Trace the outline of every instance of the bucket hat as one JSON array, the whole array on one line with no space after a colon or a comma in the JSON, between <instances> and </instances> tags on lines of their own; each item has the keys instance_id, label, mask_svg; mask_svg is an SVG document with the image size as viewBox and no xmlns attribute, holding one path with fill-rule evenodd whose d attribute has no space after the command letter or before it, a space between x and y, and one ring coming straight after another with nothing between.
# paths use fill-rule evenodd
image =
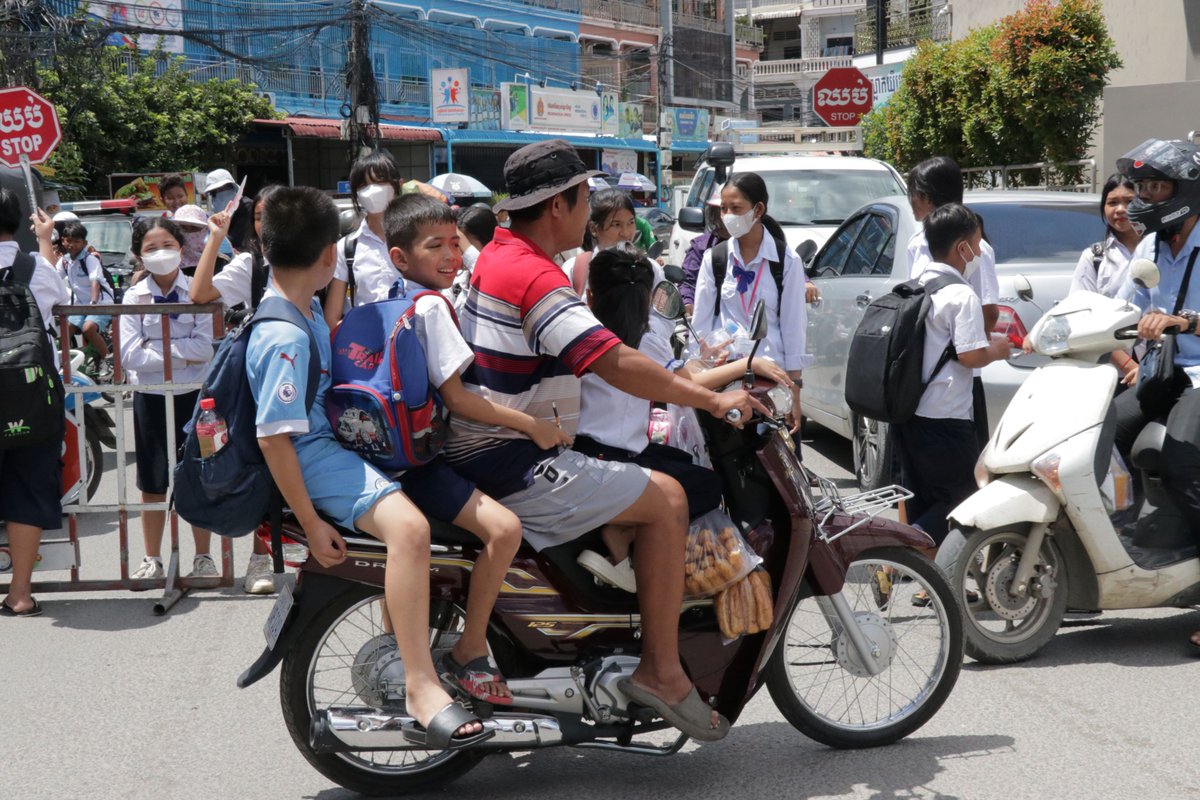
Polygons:
<instances>
[{"instance_id":1,"label":"bucket hat","mask_svg":"<svg viewBox=\"0 0 1200 800\"><path fill-rule=\"evenodd\" d=\"M508 157L505 163L503 174L509 197L494 205L494 212L510 211L528 208L591 178L604 174L598 170L588 170L580 159L574 148L566 141L561 139L552 139L531 144L521 148Z\"/></svg>"}]
</instances>

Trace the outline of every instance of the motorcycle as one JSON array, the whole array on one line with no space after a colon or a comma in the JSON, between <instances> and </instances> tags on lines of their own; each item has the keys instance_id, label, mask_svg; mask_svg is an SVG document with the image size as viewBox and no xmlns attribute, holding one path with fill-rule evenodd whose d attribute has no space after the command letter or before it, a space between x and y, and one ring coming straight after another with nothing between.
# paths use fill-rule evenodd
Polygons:
<instances>
[{"instance_id":1,"label":"motorcycle","mask_svg":"<svg viewBox=\"0 0 1200 800\"><path fill-rule=\"evenodd\" d=\"M678 624L684 667L710 705L734 723L763 684L788 722L806 735L833 748L862 748L892 743L920 728L942 706L958 678L962 657L961 617L947 580L919 549L932 545L923 532L876 516L910 493L897 487L843 497L831 481L812 475L802 464L782 423L791 394L755 384L751 390L773 413L738 428L706 419L705 432L713 463L723 479L728 514L745 531L771 580L774 618L768 630L724 642L711 598L686 602ZM283 590L266 626L268 647L237 681L247 688L281 665L280 696L284 721L297 748L318 771L340 785L364 794L399 794L433 789L461 776L488 754L564 746L657 756L676 754L688 740L682 733L667 745L640 740L641 736L671 728L649 709L635 704L618 688L639 664L641 626L636 596L597 581L575 561L582 550L598 548L599 531L539 553L524 545L510 567L493 614L489 645L515 700L501 710L460 694L492 736L475 746L447 751L428 751L406 740L405 673L393 638L384 630L381 606L386 550L379 541L343 530L348 553L341 565L327 569L309 558L299 563L294 587ZM458 641L478 540L453 526L432 522L430 643L435 659ZM303 531L287 514L281 523L286 549L304 545ZM752 326L759 340L766 334L765 312L758 308ZM911 596L922 589L932 597L927 608L913 607ZM683 310L676 291L670 319ZM256 533L267 539L269 524Z\"/></svg>"},{"instance_id":2,"label":"motorcycle","mask_svg":"<svg viewBox=\"0 0 1200 800\"><path fill-rule=\"evenodd\" d=\"M97 390L67 395L65 414L66 418L62 455L63 460L62 479L62 504L67 505L78 502L81 491L89 502L99 487L103 472L103 446L116 450L115 422L107 410L96 405L102 394ZM71 350L71 383L75 386L92 387L96 385L93 379L81 370L84 356L81 351ZM81 416L85 430L84 459L82 465L79 458L78 438Z\"/></svg>"},{"instance_id":3,"label":"motorcycle","mask_svg":"<svg viewBox=\"0 0 1200 800\"><path fill-rule=\"evenodd\" d=\"M1131 450L1132 467L1140 474L1140 488L1114 447L1116 417L1112 402L1118 379L1116 368L1097 359L1133 338L1142 312L1128 301L1077 292L1047 311L1030 334L1035 351L1054 360L1030 374L1004 413L975 468L979 490L950 512L951 532L937 554L937 563L949 576L964 614L967 655L989 664L1011 663L1030 658L1053 638L1069 608L1080 611L1185 606L1200 602L1200 567L1194 534L1164 491L1160 471L1161 450L1166 430L1161 420L1148 424ZM1148 288L1158 284L1158 269L1150 260L1139 259L1130 267L1134 281Z\"/></svg>"}]
</instances>

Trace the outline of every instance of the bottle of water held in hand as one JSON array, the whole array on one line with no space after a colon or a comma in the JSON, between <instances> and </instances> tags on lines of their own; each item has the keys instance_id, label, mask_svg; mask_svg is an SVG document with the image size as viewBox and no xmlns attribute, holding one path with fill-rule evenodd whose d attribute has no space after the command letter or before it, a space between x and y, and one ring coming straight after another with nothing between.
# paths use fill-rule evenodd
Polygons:
<instances>
[{"instance_id":1,"label":"bottle of water held in hand","mask_svg":"<svg viewBox=\"0 0 1200 800\"><path fill-rule=\"evenodd\" d=\"M215 411L215 398L204 398L199 402L202 410L195 427L196 434L198 439L201 457L206 458L214 454L227 444L228 436L226 423L222 416Z\"/></svg>"}]
</instances>

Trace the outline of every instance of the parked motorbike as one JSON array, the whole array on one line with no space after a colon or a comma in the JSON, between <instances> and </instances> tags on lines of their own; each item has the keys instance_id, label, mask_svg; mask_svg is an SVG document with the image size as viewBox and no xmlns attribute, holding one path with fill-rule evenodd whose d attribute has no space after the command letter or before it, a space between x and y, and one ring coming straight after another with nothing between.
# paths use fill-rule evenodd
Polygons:
<instances>
[{"instance_id":1,"label":"parked motorbike","mask_svg":"<svg viewBox=\"0 0 1200 800\"><path fill-rule=\"evenodd\" d=\"M1115 417L1112 400L1119 376L1115 367L1097 360L1135 336L1141 311L1126 300L1076 292L1046 312L1030 334L1035 351L1055 359L1031 374L1011 401L975 467L979 490L950 513L951 533L939 550L936 561L949 576L965 617L966 654L986 663L1011 663L1032 657L1055 636L1066 611L1185 606L1200 602L1200 570L1195 535L1164 491L1159 470L1165 427L1160 420L1146 426L1131 451L1132 467L1140 473L1140 491L1114 447ZM1158 269L1152 262L1141 258L1130 268L1135 281L1150 287L1158 284Z\"/></svg>"},{"instance_id":2,"label":"parked motorbike","mask_svg":"<svg viewBox=\"0 0 1200 800\"><path fill-rule=\"evenodd\" d=\"M115 423L108 411L96 405L101 398L101 393L97 390L68 395L66 402L66 425L63 444L62 503L66 505L78 501L82 489L86 497L89 502L99 487L103 471L103 446L116 450ZM82 371L84 356L81 351L72 350L71 383L76 386L91 387L96 385L92 378ZM84 460L80 463L77 439L82 414L85 429Z\"/></svg>"},{"instance_id":3,"label":"parked motorbike","mask_svg":"<svg viewBox=\"0 0 1200 800\"><path fill-rule=\"evenodd\" d=\"M797 730L831 747L858 748L889 744L917 730L941 707L958 678L962 652L961 616L946 578L918 549L932 546L925 533L876 516L909 493L897 487L843 497L831 481L814 476L800 462L782 422L791 395L760 384L751 390L774 414L756 419L741 429L706 419L706 437L715 467L724 481L727 511L750 539L772 581L773 622L767 631L724 642L711 599L686 602L679 621L681 659L702 696L733 723L764 683L782 714ZM618 688L639 664L641 625L636 596L597 582L576 563L581 550L600 548L598 532L538 553L524 545L510 568L494 610L489 645L515 699L502 710L465 698L492 737L470 748L433 752L407 742L401 728L414 720L406 713L404 669L393 638L383 629L382 604L386 548L376 540L342 530L349 554L342 564L327 569L310 558L300 563L294 589L283 590L267 625L268 647L237 682L249 687L281 665L280 694L284 721L302 755L329 780L364 794L397 794L437 788L462 775L488 754L565 746L660 756L677 753L688 739L682 734L664 746L641 738L670 727L647 708L636 705ZM432 522L430 643L436 659L458 640L478 540L453 526ZM281 526L288 542L304 544L303 531L287 514ZM912 595L924 589L932 599L924 609L912 606ZM758 339L765 335L765 316L758 308L754 326Z\"/></svg>"}]
</instances>

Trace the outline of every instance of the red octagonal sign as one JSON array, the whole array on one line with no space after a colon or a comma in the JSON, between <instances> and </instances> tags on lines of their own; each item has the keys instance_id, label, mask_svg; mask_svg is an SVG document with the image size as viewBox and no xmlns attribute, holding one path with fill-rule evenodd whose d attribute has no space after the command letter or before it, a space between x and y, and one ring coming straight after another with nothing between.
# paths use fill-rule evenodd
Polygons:
<instances>
[{"instance_id":1,"label":"red octagonal sign","mask_svg":"<svg viewBox=\"0 0 1200 800\"><path fill-rule=\"evenodd\" d=\"M818 80L813 89L814 111L826 124L833 127L858 125L862 116L871 110L873 97L872 85L863 73L855 67L831 68Z\"/></svg>"},{"instance_id":2,"label":"red octagonal sign","mask_svg":"<svg viewBox=\"0 0 1200 800\"><path fill-rule=\"evenodd\" d=\"M54 105L35 92L25 87L0 89L0 163L14 167L18 166L22 156L27 156L32 164L42 163L49 157L61 140L62 134Z\"/></svg>"}]
</instances>

